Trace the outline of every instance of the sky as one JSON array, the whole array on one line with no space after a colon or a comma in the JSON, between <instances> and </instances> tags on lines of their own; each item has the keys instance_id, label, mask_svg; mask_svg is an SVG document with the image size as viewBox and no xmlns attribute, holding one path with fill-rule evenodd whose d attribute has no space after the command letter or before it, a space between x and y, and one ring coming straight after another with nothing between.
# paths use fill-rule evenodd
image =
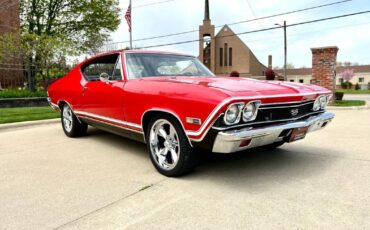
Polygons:
<instances>
[{"instance_id":1,"label":"sky","mask_svg":"<svg viewBox=\"0 0 370 230\"><path fill-rule=\"evenodd\" d=\"M292 63L296 68L303 67L311 67L312 63L311 47L338 46L339 50L337 61L348 61L361 64L370 64L370 13L361 15L287 28L288 52L288 63ZM164 2L164 0L132 0L133 40L138 39L198 29L204 18L204 0L172 0ZM210 15L213 25L220 26L234 22L242 21L315 6L340 1L338 0L210 0ZM230 26L235 33L257 30L272 27L277 23L282 24L285 19L288 25L296 23L362 11L370 10L370 0L354 0L344 3L313 10ZM239 36L263 64L267 65L268 55L273 55L273 66L283 66L284 60L284 35L283 28ZM134 47L141 47L178 42L198 39L198 31L189 34L150 40L134 42ZM120 5L122 12L121 24L118 30L111 35L112 42L129 41L128 27L124 16L130 0L120 0ZM160 47L149 49L164 51L179 52L198 56L198 42ZM128 43L120 43L114 48L123 48L129 45ZM147 5L157 2L163 2L155 5ZM215 28L217 33L220 28Z\"/></svg>"}]
</instances>

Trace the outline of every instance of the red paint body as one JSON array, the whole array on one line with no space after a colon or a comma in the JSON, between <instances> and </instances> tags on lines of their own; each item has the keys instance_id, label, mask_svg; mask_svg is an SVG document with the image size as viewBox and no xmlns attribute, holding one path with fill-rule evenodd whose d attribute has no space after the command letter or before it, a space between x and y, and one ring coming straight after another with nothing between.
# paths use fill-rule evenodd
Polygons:
<instances>
[{"instance_id":1,"label":"red paint body","mask_svg":"<svg viewBox=\"0 0 370 230\"><path fill-rule=\"evenodd\" d=\"M99 81L86 81L81 71L81 67L85 62L78 65L67 75L50 86L48 92L52 104L57 105L61 102L68 103L78 117L90 117L86 114L94 114L96 119L137 132L144 132L142 125L142 117L148 111L165 111L177 117L183 125L186 133L191 141L199 141L206 133L215 120L224 112L230 103L239 101L246 102L253 100L260 100L264 104L283 102L298 102L304 100L313 100L319 95L332 93L326 89L318 86L312 85L272 81L261 81L243 78L217 77L150 77L128 80L125 64L125 57L124 52L141 52L139 51L116 51L121 53L124 78L123 80L106 83ZM200 125L186 123L186 117L201 119Z\"/></svg>"}]
</instances>

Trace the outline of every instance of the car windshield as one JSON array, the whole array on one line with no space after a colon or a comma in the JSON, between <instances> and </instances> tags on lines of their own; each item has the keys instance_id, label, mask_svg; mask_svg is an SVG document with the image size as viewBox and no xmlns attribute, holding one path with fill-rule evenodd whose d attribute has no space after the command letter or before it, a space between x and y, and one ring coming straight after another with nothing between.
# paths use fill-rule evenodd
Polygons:
<instances>
[{"instance_id":1,"label":"car windshield","mask_svg":"<svg viewBox=\"0 0 370 230\"><path fill-rule=\"evenodd\" d=\"M128 75L129 79L141 78L146 77L169 76L214 76L214 74L203 65L197 58L189 56L185 56L169 54L138 53L126 53L126 62Z\"/></svg>"}]
</instances>

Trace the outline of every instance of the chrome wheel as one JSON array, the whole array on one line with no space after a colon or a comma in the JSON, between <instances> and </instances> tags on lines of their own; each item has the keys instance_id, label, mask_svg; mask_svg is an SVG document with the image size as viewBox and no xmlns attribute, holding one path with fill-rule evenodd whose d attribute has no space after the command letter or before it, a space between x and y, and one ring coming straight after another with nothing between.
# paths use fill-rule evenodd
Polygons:
<instances>
[{"instance_id":1,"label":"chrome wheel","mask_svg":"<svg viewBox=\"0 0 370 230\"><path fill-rule=\"evenodd\" d=\"M155 161L159 167L165 170L171 170L175 168L179 160L180 152L180 147L178 135L175 128L169 121L162 119L155 121L150 130L149 140L150 144L150 150L153 157Z\"/></svg>"},{"instance_id":2,"label":"chrome wheel","mask_svg":"<svg viewBox=\"0 0 370 230\"><path fill-rule=\"evenodd\" d=\"M73 116L71 108L67 105L64 105L63 110L63 121L64 127L67 132L71 132L73 127Z\"/></svg>"}]
</instances>

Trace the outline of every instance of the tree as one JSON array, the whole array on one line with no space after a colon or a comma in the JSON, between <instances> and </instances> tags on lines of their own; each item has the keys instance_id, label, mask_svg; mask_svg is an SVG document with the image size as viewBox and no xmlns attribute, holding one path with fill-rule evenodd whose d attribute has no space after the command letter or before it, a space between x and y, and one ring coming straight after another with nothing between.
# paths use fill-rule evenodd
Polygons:
<instances>
[{"instance_id":1,"label":"tree","mask_svg":"<svg viewBox=\"0 0 370 230\"><path fill-rule=\"evenodd\" d=\"M22 33L51 36L56 37L61 37L66 40L72 41L78 51L88 51L93 50L102 45L105 40L109 37L109 34L117 29L120 23L119 14L120 12L118 0L34 0L21 0L21 23Z\"/></svg>"},{"instance_id":2,"label":"tree","mask_svg":"<svg viewBox=\"0 0 370 230\"><path fill-rule=\"evenodd\" d=\"M353 78L354 74L354 70L352 69L346 69L339 75L343 78L344 84L342 85L346 88L347 88L351 85L349 81Z\"/></svg>"},{"instance_id":3,"label":"tree","mask_svg":"<svg viewBox=\"0 0 370 230\"><path fill-rule=\"evenodd\" d=\"M34 89L34 81L37 74L44 78L48 76L48 67L53 63L66 59L66 56L71 56L80 54L84 52L96 53L98 49L109 37L110 33L116 30L120 24L119 13L119 0L21 0L21 46L25 55L27 65L31 73L36 73L29 77L29 88Z\"/></svg>"},{"instance_id":4,"label":"tree","mask_svg":"<svg viewBox=\"0 0 370 230\"><path fill-rule=\"evenodd\" d=\"M30 34L20 35L17 33L8 33L0 36L0 63L12 63L14 71L21 71L25 70L28 74L28 86L36 86L35 82L35 78L38 78L40 87L50 78L59 77L67 72L65 57L74 53L73 45L67 41L58 39L57 37L45 36L46 35L39 36ZM63 74L58 71L54 71L57 65L59 69L64 68ZM53 75L49 70L54 68ZM41 58L36 59L36 55Z\"/></svg>"},{"instance_id":5,"label":"tree","mask_svg":"<svg viewBox=\"0 0 370 230\"><path fill-rule=\"evenodd\" d=\"M287 69L293 69L296 67L291 63L287 63ZM284 67L283 66L283 68L284 68Z\"/></svg>"}]
</instances>

